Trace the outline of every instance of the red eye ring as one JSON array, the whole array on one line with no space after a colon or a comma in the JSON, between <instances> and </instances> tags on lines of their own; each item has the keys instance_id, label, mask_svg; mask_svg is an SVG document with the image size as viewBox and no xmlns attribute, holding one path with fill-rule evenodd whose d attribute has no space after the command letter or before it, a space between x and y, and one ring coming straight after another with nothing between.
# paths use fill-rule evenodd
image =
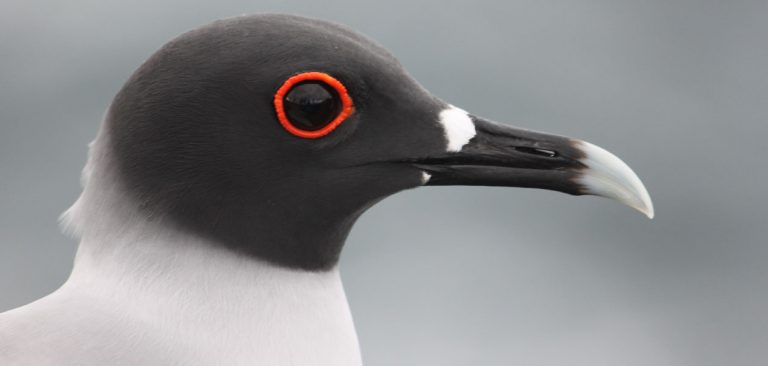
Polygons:
<instances>
[{"instance_id":1,"label":"red eye ring","mask_svg":"<svg viewBox=\"0 0 768 366\"><path fill-rule=\"evenodd\" d=\"M277 116L280 123L287 131L294 135L302 138L313 139L319 138L327 135L335 129L354 112L354 106L352 100L348 93L346 88L340 81L328 74L321 72L305 72L293 76L286 80L276 93L274 99L274 104ZM284 105L284 98L294 85L306 81L320 81L335 89L339 96L342 104L341 111L329 124L318 130L310 131L297 128L288 118L285 112Z\"/></svg>"}]
</instances>

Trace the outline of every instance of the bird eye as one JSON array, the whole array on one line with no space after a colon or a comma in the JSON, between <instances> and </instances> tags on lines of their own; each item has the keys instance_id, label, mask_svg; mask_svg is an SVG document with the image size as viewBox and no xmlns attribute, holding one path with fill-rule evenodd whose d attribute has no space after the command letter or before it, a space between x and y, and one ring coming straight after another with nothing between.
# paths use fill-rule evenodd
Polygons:
<instances>
[{"instance_id":1,"label":"bird eye","mask_svg":"<svg viewBox=\"0 0 768 366\"><path fill-rule=\"evenodd\" d=\"M293 76L285 81L275 95L274 103L278 119L281 124L288 132L299 137L312 139L322 137L330 133L344 121L353 111L353 104L345 86L339 81L326 73L318 72L306 72Z\"/></svg>"}]
</instances>

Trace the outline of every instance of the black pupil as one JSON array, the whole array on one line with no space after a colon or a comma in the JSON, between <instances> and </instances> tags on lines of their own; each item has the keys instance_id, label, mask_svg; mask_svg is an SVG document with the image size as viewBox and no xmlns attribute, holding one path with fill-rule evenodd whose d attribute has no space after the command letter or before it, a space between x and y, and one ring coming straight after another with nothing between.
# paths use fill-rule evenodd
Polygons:
<instances>
[{"instance_id":1,"label":"black pupil","mask_svg":"<svg viewBox=\"0 0 768 366\"><path fill-rule=\"evenodd\" d=\"M335 119L341 111L342 106L339 95L335 89L324 83L319 81L308 81L295 84L284 98L284 110L289 121L296 127L303 130L315 131L323 128Z\"/></svg>"}]
</instances>

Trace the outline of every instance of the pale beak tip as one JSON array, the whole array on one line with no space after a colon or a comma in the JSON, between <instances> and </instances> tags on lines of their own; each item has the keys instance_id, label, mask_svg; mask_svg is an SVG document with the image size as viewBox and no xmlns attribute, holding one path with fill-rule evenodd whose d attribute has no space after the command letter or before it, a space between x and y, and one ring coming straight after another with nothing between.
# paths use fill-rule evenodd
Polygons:
<instances>
[{"instance_id":1,"label":"pale beak tip","mask_svg":"<svg viewBox=\"0 0 768 366\"><path fill-rule=\"evenodd\" d=\"M635 207L638 211L642 213L648 217L648 219L654 219L655 215L655 213L652 201L649 199L646 201L644 201L642 206L636 207Z\"/></svg>"},{"instance_id":2,"label":"pale beak tip","mask_svg":"<svg viewBox=\"0 0 768 366\"><path fill-rule=\"evenodd\" d=\"M643 214L652 220L655 216L655 209L651 198L644 184L638 179L636 180L637 184L628 189L632 195L632 200L628 201L623 202Z\"/></svg>"},{"instance_id":3,"label":"pale beak tip","mask_svg":"<svg viewBox=\"0 0 768 366\"><path fill-rule=\"evenodd\" d=\"M585 154L579 161L586 167L578 179L578 181L583 188L583 193L605 197L614 199L646 215L649 219L653 219L655 215L653 204L649 194L643 183L631 168L615 155L596 145L580 140L574 140L574 145Z\"/></svg>"}]
</instances>

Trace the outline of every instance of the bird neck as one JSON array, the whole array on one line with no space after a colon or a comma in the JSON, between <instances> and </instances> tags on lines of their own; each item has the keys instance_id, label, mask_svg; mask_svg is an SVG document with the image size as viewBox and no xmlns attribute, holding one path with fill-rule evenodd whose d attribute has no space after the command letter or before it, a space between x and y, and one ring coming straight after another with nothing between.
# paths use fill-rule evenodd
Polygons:
<instances>
[{"instance_id":1,"label":"bird neck","mask_svg":"<svg viewBox=\"0 0 768 366\"><path fill-rule=\"evenodd\" d=\"M124 329L116 333L135 334L143 339L159 342L173 352L188 355L187 349L194 349L195 358L211 358L209 363L238 364L311 364L360 365L359 344L337 266L327 271L306 271L280 267L212 246L203 240L178 234L157 233L117 239L107 247L84 238L79 247L73 272L61 291L83 299L93 314L104 314L111 328ZM137 352L145 347L138 345Z\"/></svg>"},{"instance_id":2,"label":"bird neck","mask_svg":"<svg viewBox=\"0 0 768 366\"><path fill-rule=\"evenodd\" d=\"M177 229L161 217L147 217L123 190L109 164L108 156L101 154L98 138L91 148L89 161L84 171L84 190L79 199L62 217L63 227L81 238L72 273L61 291L88 299L87 304L128 324L147 324L152 337L165 338L170 346L182 341L189 346L221 355L221 350L231 350L231 364L239 364L241 359L255 364L314 363L318 357L330 364L358 364L359 356L357 339L337 265L325 271L309 271L284 267L230 250L206 239Z\"/></svg>"},{"instance_id":3,"label":"bird neck","mask_svg":"<svg viewBox=\"0 0 768 366\"><path fill-rule=\"evenodd\" d=\"M187 308L202 307L224 304L231 310L255 310L267 303L274 307L284 294L289 298L304 298L303 307L311 307L318 303L309 299L313 296L323 296L324 291L334 296L343 295L338 266L325 271L308 271L283 267L231 251L201 238L149 224L145 224L138 228L122 227L116 230L121 232L100 236L85 235L80 241L72 273L68 281L97 296L140 298L155 299L144 305L171 306L182 305Z\"/></svg>"}]
</instances>

